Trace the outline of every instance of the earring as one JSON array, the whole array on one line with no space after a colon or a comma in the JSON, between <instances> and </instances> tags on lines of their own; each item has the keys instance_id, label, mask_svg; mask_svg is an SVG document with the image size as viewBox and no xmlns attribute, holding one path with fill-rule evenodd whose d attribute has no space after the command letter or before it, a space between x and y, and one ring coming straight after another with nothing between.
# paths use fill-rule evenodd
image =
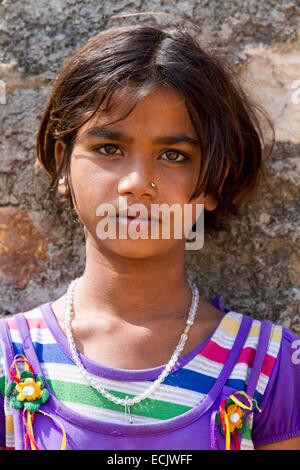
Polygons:
<instances>
[{"instance_id":1,"label":"earring","mask_svg":"<svg viewBox=\"0 0 300 470\"><path fill-rule=\"evenodd\" d=\"M156 184L152 181L151 180L150 185L151 187L155 188L156 186Z\"/></svg>"},{"instance_id":2,"label":"earring","mask_svg":"<svg viewBox=\"0 0 300 470\"><path fill-rule=\"evenodd\" d=\"M63 176L59 179L58 186L58 190L61 196L66 198L69 193L68 187L66 183L66 178L67 177Z\"/></svg>"}]
</instances>

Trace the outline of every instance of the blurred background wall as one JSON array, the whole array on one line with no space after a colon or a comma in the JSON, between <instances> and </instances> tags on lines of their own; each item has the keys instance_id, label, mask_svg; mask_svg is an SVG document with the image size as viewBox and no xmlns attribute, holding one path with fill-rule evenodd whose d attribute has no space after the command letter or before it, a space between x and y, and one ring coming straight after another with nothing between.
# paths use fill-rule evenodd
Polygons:
<instances>
[{"instance_id":1,"label":"blurred background wall","mask_svg":"<svg viewBox=\"0 0 300 470\"><path fill-rule=\"evenodd\" d=\"M268 163L271 181L275 189L273 194L263 185L255 197L244 206L241 217L232 220L230 233L220 233L212 238L205 238L204 248L198 251L186 251L186 268L198 282L201 296L211 300L218 292L223 295L225 307L261 318L268 318L300 333L300 99L300 7L298 1L220 0L169 1L137 0L128 1L72 0L2 0L0 4L0 278L0 316L28 310L48 300L54 300L64 292L70 280L81 273L84 266L84 237L81 228L67 211L58 220L55 206L44 196L49 180L46 174L35 167L35 133L54 78L63 60L90 37L105 28L114 25L152 21L166 25L171 19L163 14L134 16L124 19L111 16L150 11L166 13L193 21L199 27L203 42L225 50L229 62L233 64L248 93L269 112L276 128L276 143L272 157Z\"/></svg>"}]
</instances>

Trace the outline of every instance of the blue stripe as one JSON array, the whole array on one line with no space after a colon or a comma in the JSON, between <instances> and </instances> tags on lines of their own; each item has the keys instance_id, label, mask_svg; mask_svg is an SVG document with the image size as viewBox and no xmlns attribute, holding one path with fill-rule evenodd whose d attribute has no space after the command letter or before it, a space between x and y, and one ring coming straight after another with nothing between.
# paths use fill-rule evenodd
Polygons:
<instances>
[{"instance_id":1,"label":"blue stripe","mask_svg":"<svg viewBox=\"0 0 300 470\"><path fill-rule=\"evenodd\" d=\"M202 394L208 394L211 389L214 385L217 379L213 377L196 372L188 369L182 368L167 376L163 382L163 384L175 387L178 387ZM55 344L44 344L36 342L33 343L39 362L42 363L54 363L74 365L73 361ZM246 391L245 381L237 379L228 379L225 385L236 390L242 390ZM24 354L23 344L13 342L13 345L15 354ZM254 396L260 404L263 396L256 391ZM149 379L148 381L154 382L157 379Z\"/></svg>"},{"instance_id":2,"label":"blue stripe","mask_svg":"<svg viewBox=\"0 0 300 470\"><path fill-rule=\"evenodd\" d=\"M203 394L207 394L216 382L216 378L197 372L185 368L181 368L166 377L163 383L170 386L178 387ZM45 344L34 342L34 347L36 351L38 359L40 363L54 363L74 365L73 361L66 356L63 352L56 344ZM227 385L239 390L244 390L244 382L241 380L227 380ZM24 354L22 345L18 343L14 343L15 354ZM157 379L149 379L148 381L154 382Z\"/></svg>"},{"instance_id":3,"label":"blue stripe","mask_svg":"<svg viewBox=\"0 0 300 470\"><path fill-rule=\"evenodd\" d=\"M167 385L184 388L198 393L207 394L215 383L216 379L212 377L190 370L182 368L174 372L166 377L163 383Z\"/></svg>"},{"instance_id":4,"label":"blue stripe","mask_svg":"<svg viewBox=\"0 0 300 470\"><path fill-rule=\"evenodd\" d=\"M201 393L207 393L216 382L215 378L204 375L200 373L182 368L174 372L166 377L163 383L171 386L184 388L193 391ZM42 363L55 363L73 365L74 367L74 362L55 344L44 344L35 342L33 343L39 362ZM24 354L23 345L18 343L13 343L15 354ZM157 379L148 380L153 382Z\"/></svg>"},{"instance_id":5,"label":"blue stripe","mask_svg":"<svg viewBox=\"0 0 300 470\"><path fill-rule=\"evenodd\" d=\"M24 351L23 346L22 344L12 342L14 352L15 356L16 354L20 354L24 355Z\"/></svg>"},{"instance_id":6,"label":"blue stripe","mask_svg":"<svg viewBox=\"0 0 300 470\"><path fill-rule=\"evenodd\" d=\"M38 358L40 363L57 363L62 364L75 365L70 358L55 344L45 344L34 342L33 344ZM24 354L23 344L13 342L13 346L16 354Z\"/></svg>"},{"instance_id":7,"label":"blue stripe","mask_svg":"<svg viewBox=\"0 0 300 470\"><path fill-rule=\"evenodd\" d=\"M226 381L225 385L229 387L233 388L237 390L244 391L246 391L246 388L245 381L244 381L241 379L230 379L230 378Z\"/></svg>"},{"instance_id":8,"label":"blue stripe","mask_svg":"<svg viewBox=\"0 0 300 470\"><path fill-rule=\"evenodd\" d=\"M237 391L245 391L246 393L246 382L240 379L228 379L225 385L234 389ZM260 403L263 397L263 395L256 390L253 396L253 398L257 400L258 404Z\"/></svg>"},{"instance_id":9,"label":"blue stripe","mask_svg":"<svg viewBox=\"0 0 300 470\"><path fill-rule=\"evenodd\" d=\"M256 390L254 393L254 399L256 399L258 403L259 404L260 404L262 400L264 395L263 395Z\"/></svg>"}]
</instances>

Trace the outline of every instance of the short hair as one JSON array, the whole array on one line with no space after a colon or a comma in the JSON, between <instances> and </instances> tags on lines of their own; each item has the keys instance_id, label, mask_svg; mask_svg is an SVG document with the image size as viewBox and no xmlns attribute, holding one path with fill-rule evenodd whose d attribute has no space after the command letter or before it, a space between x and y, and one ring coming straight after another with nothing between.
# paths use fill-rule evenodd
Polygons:
<instances>
[{"instance_id":1,"label":"short hair","mask_svg":"<svg viewBox=\"0 0 300 470\"><path fill-rule=\"evenodd\" d=\"M179 25L162 26L144 23L139 25L113 26L92 37L81 47L65 60L54 82L51 95L42 114L40 125L37 134L37 163L44 168L51 177L50 193L56 192L60 176L65 175L68 189L68 202L74 210L72 195L75 200L70 174L70 159L77 131L84 124L99 113L108 111L112 96L119 88L130 85L131 91L128 112L114 123L127 116L138 101L157 85L171 86L184 97L190 118L200 141L201 157L198 180L190 201L201 194L212 194L218 203L214 211L205 211L205 228L211 231L227 230L224 223L230 214L238 214L238 208L254 191L261 176L265 177L264 138L257 111L262 112L273 132L269 155L274 145L274 127L266 112L249 98L241 85L233 68L215 49L203 46L196 32ZM54 152L56 139L62 139L67 145L61 164L57 169Z\"/></svg>"}]
</instances>

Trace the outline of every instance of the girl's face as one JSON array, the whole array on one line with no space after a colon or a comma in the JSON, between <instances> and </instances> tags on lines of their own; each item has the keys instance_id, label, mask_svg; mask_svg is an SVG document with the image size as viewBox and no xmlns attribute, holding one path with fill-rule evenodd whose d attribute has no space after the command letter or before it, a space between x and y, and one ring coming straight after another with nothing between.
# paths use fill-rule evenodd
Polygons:
<instances>
[{"instance_id":1,"label":"girl's face","mask_svg":"<svg viewBox=\"0 0 300 470\"><path fill-rule=\"evenodd\" d=\"M190 198L195 189L199 173L201 156L197 136L190 119L183 97L174 89L161 86L152 91L137 103L133 110L125 119L96 132L96 128L115 119L126 110L126 100L122 99L124 90L117 93L113 99L118 101L110 114L103 114L89 121L78 131L71 156L71 177L76 199L76 211L85 228L87 240L100 250L109 250L121 256L137 259L156 255L160 256L170 250L185 248L185 238L162 238L161 233L161 221L159 238L151 238L151 229L147 238L132 239L128 236L124 239L118 239L118 226L115 238L99 239L96 231L97 225L102 218L107 219L107 214L100 216L95 214L100 204L109 203L113 205L118 213L120 201L125 202L125 208L137 203L143 204L150 214L152 204L179 204L183 209L186 204L193 206L193 224L196 220L196 204L203 204L207 210L213 210L217 205L210 195L204 199L201 195L189 203ZM63 142L57 141L55 151L57 161L62 156ZM156 188L150 187L150 181L155 181ZM108 132L119 134L109 136Z\"/></svg>"}]
</instances>

